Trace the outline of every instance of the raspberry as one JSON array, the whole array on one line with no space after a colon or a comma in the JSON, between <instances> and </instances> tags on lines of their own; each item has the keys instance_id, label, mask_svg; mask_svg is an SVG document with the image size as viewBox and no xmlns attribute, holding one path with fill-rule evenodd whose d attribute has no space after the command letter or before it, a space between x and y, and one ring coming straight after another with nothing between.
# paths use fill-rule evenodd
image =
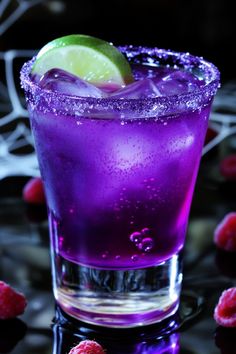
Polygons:
<instances>
[{"instance_id":1,"label":"raspberry","mask_svg":"<svg viewBox=\"0 0 236 354\"><path fill-rule=\"evenodd\" d=\"M220 166L220 172L226 179L231 180L236 180L236 154L232 154L234 155L230 155L223 160L221 161Z\"/></svg>"},{"instance_id":2,"label":"raspberry","mask_svg":"<svg viewBox=\"0 0 236 354\"><path fill-rule=\"evenodd\" d=\"M234 287L224 291L221 296L217 305L214 312L214 318L219 325L226 327L236 327L236 287Z\"/></svg>"},{"instance_id":3,"label":"raspberry","mask_svg":"<svg viewBox=\"0 0 236 354\"><path fill-rule=\"evenodd\" d=\"M24 295L16 291L3 281L0 281L0 319L7 319L14 318L23 313L25 309L26 305L26 300Z\"/></svg>"},{"instance_id":4,"label":"raspberry","mask_svg":"<svg viewBox=\"0 0 236 354\"><path fill-rule=\"evenodd\" d=\"M227 214L215 230L214 235L214 241L218 247L226 251L232 252L236 252L236 212L232 212L228 214Z\"/></svg>"},{"instance_id":5,"label":"raspberry","mask_svg":"<svg viewBox=\"0 0 236 354\"><path fill-rule=\"evenodd\" d=\"M23 192L23 198L27 203L38 204L44 204L45 202L45 197L43 184L41 178L31 178L26 184L24 187Z\"/></svg>"},{"instance_id":6,"label":"raspberry","mask_svg":"<svg viewBox=\"0 0 236 354\"><path fill-rule=\"evenodd\" d=\"M76 347L72 348L69 354L105 354L105 352L101 346L97 342L90 340L83 340L85 341L81 341Z\"/></svg>"}]
</instances>

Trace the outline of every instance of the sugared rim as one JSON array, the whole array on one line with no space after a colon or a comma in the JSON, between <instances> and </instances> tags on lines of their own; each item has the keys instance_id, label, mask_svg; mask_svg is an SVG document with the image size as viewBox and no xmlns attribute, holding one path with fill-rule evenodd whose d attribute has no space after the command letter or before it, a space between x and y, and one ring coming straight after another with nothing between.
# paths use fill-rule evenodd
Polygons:
<instances>
[{"instance_id":1,"label":"sugared rim","mask_svg":"<svg viewBox=\"0 0 236 354\"><path fill-rule=\"evenodd\" d=\"M206 84L191 92L184 94L161 97L137 99L121 99L84 97L67 95L57 92L53 92L40 88L39 85L31 80L30 74L34 58L24 64L21 70L21 83L22 87L25 91L27 100L29 105L43 111L67 115L78 115L83 114L106 115L112 112L124 116L142 117L159 116L197 110L210 102L215 94L219 86L220 74L216 66L200 57L194 56L188 53L180 53L169 50L137 46L128 46L118 47L126 56L131 63L144 64L152 66L169 64L168 65L187 70L201 76L205 80Z\"/></svg>"}]
</instances>

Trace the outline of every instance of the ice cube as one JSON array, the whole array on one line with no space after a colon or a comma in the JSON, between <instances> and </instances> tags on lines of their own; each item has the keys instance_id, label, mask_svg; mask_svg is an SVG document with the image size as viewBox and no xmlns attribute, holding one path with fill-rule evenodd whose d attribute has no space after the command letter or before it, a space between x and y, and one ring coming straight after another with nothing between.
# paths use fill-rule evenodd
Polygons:
<instances>
[{"instance_id":1,"label":"ice cube","mask_svg":"<svg viewBox=\"0 0 236 354\"><path fill-rule=\"evenodd\" d=\"M204 82L200 80L192 74L185 71L177 70L176 70L161 78L159 78L153 79L154 82L157 88L163 96L168 96L178 94L182 94L191 92L197 89L202 86Z\"/></svg>"},{"instance_id":2,"label":"ice cube","mask_svg":"<svg viewBox=\"0 0 236 354\"><path fill-rule=\"evenodd\" d=\"M46 72L41 78L39 82L40 87L52 91L56 91L65 94L75 96L90 97L101 98L107 96L104 92L95 86L68 72L61 69L54 68Z\"/></svg>"},{"instance_id":3,"label":"ice cube","mask_svg":"<svg viewBox=\"0 0 236 354\"><path fill-rule=\"evenodd\" d=\"M153 98L161 95L160 92L154 83L152 79L146 78L147 79L140 80L128 85L121 89L109 95L110 98L119 99L134 99Z\"/></svg>"}]
</instances>

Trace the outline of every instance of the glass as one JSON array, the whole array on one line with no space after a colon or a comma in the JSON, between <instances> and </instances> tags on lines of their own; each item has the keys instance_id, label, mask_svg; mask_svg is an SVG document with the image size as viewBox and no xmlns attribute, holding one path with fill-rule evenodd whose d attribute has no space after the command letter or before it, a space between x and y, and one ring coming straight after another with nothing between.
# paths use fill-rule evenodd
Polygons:
<instances>
[{"instance_id":1,"label":"glass","mask_svg":"<svg viewBox=\"0 0 236 354\"><path fill-rule=\"evenodd\" d=\"M205 85L190 93L161 97L141 99L103 99L68 96L61 93L44 90L31 80L30 72L34 59L24 65L21 74L21 81L25 92L40 170L45 186L48 207L54 292L57 303L68 314L82 321L103 326L118 327L132 327L156 323L175 313L178 307L182 280L182 253L192 197L213 98L219 84L219 74L215 66L197 57L186 54L150 48L128 46L120 48L134 66L164 66L178 68L192 73L205 81Z\"/></svg>"}]
</instances>

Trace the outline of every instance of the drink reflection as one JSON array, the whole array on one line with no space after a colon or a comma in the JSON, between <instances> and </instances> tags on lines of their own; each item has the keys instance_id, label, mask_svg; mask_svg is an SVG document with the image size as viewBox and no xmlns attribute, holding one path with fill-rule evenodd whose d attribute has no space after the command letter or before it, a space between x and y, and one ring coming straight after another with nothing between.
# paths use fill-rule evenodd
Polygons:
<instances>
[{"instance_id":1,"label":"drink reflection","mask_svg":"<svg viewBox=\"0 0 236 354\"><path fill-rule=\"evenodd\" d=\"M105 328L98 328L83 324L81 322L70 320L58 309L57 311L56 318L53 328L54 336L54 343L53 354L62 354L69 353L70 349L81 341L87 339L97 341L105 349L107 354L177 354L180 352L179 333L173 332L178 326L178 320L172 317L172 318L165 322L165 326L156 325L141 329L124 329L120 330Z\"/></svg>"}]
</instances>

